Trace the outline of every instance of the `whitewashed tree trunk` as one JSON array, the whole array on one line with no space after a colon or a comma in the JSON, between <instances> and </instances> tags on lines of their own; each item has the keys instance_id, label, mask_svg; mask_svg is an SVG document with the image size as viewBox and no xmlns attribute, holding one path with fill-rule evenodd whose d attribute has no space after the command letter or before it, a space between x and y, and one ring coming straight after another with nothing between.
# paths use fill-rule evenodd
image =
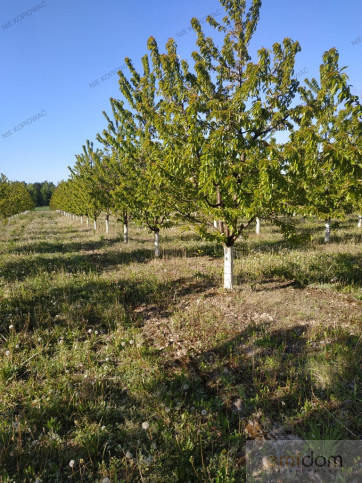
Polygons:
<instances>
[{"instance_id":1,"label":"whitewashed tree trunk","mask_svg":"<svg viewBox=\"0 0 362 483\"><path fill-rule=\"evenodd\" d=\"M87 215L87 226L89 226L89 217Z\"/></svg>"},{"instance_id":2,"label":"whitewashed tree trunk","mask_svg":"<svg viewBox=\"0 0 362 483\"><path fill-rule=\"evenodd\" d=\"M359 215L358 218L358 228L361 228L362 226L362 215Z\"/></svg>"},{"instance_id":3,"label":"whitewashed tree trunk","mask_svg":"<svg viewBox=\"0 0 362 483\"><path fill-rule=\"evenodd\" d=\"M155 231L154 234L154 241L155 253L155 257L160 257L160 253L159 236L159 231Z\"/></svg>"},{"instance_id":4,"label":"whitewashed tree trunk","mask_svg":"<svg viewBox=\"0 0 362 483\"><path fill-rule=\"evenodd\" d=\"M257 216L256 221L256 234L259 235L260 233L260 220Z\"/></svg>"},{"instance_id":5,"label":"whitewashed tree trunk","mask_svg":"<svg viewBox=\"0 0 362 483\"><path fill-rule=\"evenodd\" d=\"M224 288L229 290L233 289L233 256L234 248L233 246L229 247L225 245L224 246Z\"/></svg>"},{"instance_id":6,"label":"whitewashed tree trunk","mask_svg":"<svg viewBox=\"0 0 362 483\"><path fill-rule=\"evenodd\" d=\"M329 243L330 241L330 220L327 220L325 223L325 237L324 239L325 243Z\"/></svg>"},{"instance_id":7,"label":"whitewashed tree trunk","mask_svg":"<svg viewBox=\"0 0 362 483\"><path fill-rule=\"evenodd\" d=\"M124 243L128 243L128 223L124 223L123 230L124 231L123 236L124 234L123 239Z\"/></svg>"},{"instance_id":8,"label":"whitewashed tree trunk","mask_svg":"<svg viewBox=\"0 0 362 483\"><path fill-rule=\"evenodd\" d=\"M94 230L97 230L97 222L98 221L94 220Z\"/></svg>"},{"instance_id":9,"label":"whitewashed tree trunk","mask_svg":"<svg viewBox=\"0 0 362 483\"><path fill-rule=\"evenodd\" d=\"M83 224L83 214L80 218L81 224Z\"/></svg>"},{"instance_id":10,"label":"whitewashed tree trunk","mask_svg":"<svg viewBox=\"0 0 362 483\"><path fill-rule=\"evenodd\" d=\"M218 224L216 220L214 220L213 224L215 229L219 228L218 227Z\"/></svg>"},{"instance_id":11,"label":"whitewashed tree trunk","mask_svg":"<svg viewBox=\"0 0 362 483\"><path fill-rule=\"evenodd\" d=\"M108 235L109 231L109 215L106 215L106 232Z\"/></svg>"}]
</instances>

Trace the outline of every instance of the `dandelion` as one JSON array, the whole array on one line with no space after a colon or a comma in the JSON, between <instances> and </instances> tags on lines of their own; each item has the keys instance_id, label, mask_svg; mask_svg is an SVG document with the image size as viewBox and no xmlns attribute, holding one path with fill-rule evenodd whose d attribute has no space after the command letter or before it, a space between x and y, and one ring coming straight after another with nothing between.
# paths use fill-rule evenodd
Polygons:
<instances>
[{"instance_id":1,"label":"dandelion","mask_svg":"<svg viewBox=\"0 0 362 483\"><path fill-rule=\"evenodd\" d=\"M93 330L92 332L92 329L88 329L88 333L91 334L92 334Z\"/></svg>"},{"instance_id":2,"label":"dandelion","mask_svg":"<svg viewBox=\"0 0 362 483\"><path fill-rule=\"evenodd\" d=\"M201 413L204 417L207 413L207 412L204 408L201 412Z\"/></svg>"},{"instance_id":3,"label":"dandelion","mask_svg":"<svg viewBox=\"0 0 362 483\"><path fill-rule=\"evenodd\" d=\"M16 344L15 348L18 349L19 348L19 344Z\"/></svg>"},{"instance_id":4,"label":"dandelion","mask_svg":"<svg viewBox=\"0 0 362 483\"><path fill-rule=\"evenodd\" d=\"M95 334L95 335L99 335L97 334L99 333L96 329Z\"/></svg>"},{"instance_id":5,"label":"dandelion","mask_svg":"<svg viewBox=\"0 0 362 483\"><path fill-rule=\"evenodd\" d=\"M9 325L9 330L11 330L15 327L12 325L13 324Z\"/></svg>"},{"instance_id":6,"label":"dandelion","mask_svg":"<svg viewBox=\"0 0 362 483\"><path fill-rule=\"evenodd\" d=\"M129 451L127 451L126 454L126 458L128 459L132 459L133 458L133 454Z\"/></svg>"},{"instance_id":7,"label":"dandelion","mask_svg":"<svg viewBox=\"0 0 362 483\"><path fill-rule=\"evenodd\" d=\"M134 343L133 339L132 341L131 339L129 342L130 345L133 345Z\"/></svg>"},{"instance_id":8,"label":"dandelion","mask_svg":"<svg viewBox=\"0 0 362 483\"><path fill-rule=\"evenodd\" d=\"M75 461L74 460L70 460L69 465L72 469L73 468L75 464Z\"/></svg>"},{"instance_id":9,"label":"dandelion","mask_svg":"<svg viewBox=\"0 0 362 483\"><path fill-rule=\"evenodd\" d=\"M149 428L149 424L147 421L142 423L142 427L144 430L148 430Z\"/></svg>"},{"instance_id":10,"label":"dandelion","mask_svg":"<svg viewBox=\"0 0 362 483\"><path fill-rule=\"evenodd\" d=\"M11 354L11 353L8 349L5 353L6 356L10 356Z\"/></svg>"},{"instance_id":11,"label":"dandelion","mask_svg":"<svg viewBox=\"0 0 362 483\"><path fill-rule=\"evenodd\" d=\"M165 407L165 412L168 413L170 412L170 408L169 407Z\"/></svg>"},{"instance_id":12,"label":"dandelion","mask_svg":"<svg viewBox=\"0 0 362 483\"><path fill-rule=\"evenodd\" d=\"M110 483L110 479L107 477L106 477L102 479L102 483Z\"/></svg>"},{"instance_id":13,"label":"dandelion","mask_svg":"<svg viewBox=\"0 0 362 483\"><path fill-rule=\"evenodd\" d=\"M183 390L186 391L189 389L189 385L188 384L184 384L183 386Z\"/></svg>"},{"instance_id":14,"label":"dandelion","mask_svg":"<svg viewBox=\"0 0 362 483\"><path fill-rule=\"evenodd\" d=\"M108 366L106 365L103 367L104 371L107 371L108 370Z\"/></svg>"},{"instance_id":15,"label":"dandelion","mask_svg":"<svg viewBox=\"0 0 362 483\"><path fill-rule=\"evenodd\" d=\"M122 340L121 344L124 348L125 345L125 342L123 341Z\"/></svg>"}]
</instances>

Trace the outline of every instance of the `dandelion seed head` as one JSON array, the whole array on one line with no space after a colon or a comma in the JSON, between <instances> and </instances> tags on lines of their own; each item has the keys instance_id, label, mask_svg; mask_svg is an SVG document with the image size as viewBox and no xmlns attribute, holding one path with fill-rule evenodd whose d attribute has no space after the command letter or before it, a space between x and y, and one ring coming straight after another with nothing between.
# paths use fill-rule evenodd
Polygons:
<instances>
[{"instance_id":1,"label":"dandelion seed head","mask_svg":"<svg viewBox=\"0 0 362 483\"><path fill-rule=\"evenodd\" d=\"M75 461L74 460L70 460L69 465L72 469L73 468L75 464Z\"/></svg>"},{"instance_id":2,"label":"dandelion seed head","mask_svg":"<svg viewBox=\"0 0 362 483\"><path fill-rule=\"evenodd\" d=\"M149 429L149 424L147 421L142 423L142 428L145 430Z\"/></svg>"},{"instance_id":3,"label":"dandelion seed head","mask_svg":"<svg viewBox=\"0 0 362 483\"><path fill-rule=\"evenodd\" d=\"M133 458L133 454L129 451L127 451L126 454L126 458L128 459L132 459Z\"/></svg>"},{"instance_id":4,"label":"dandelion seed head","mask_svg":"<svg viewBox=\"0 0 362 483\"><path fill-rule=\"evenodd\" d=\"M201 413L204 417L207 413L207 412L204 408L201 412Z\"/></svg>"},{"instance_id":5,"label":"dandelion seed head","mask_svg":"<svg viewBox=\"0 0 362 483\"><path fill-rule=\"evenodd\" d=\"M15 327L12 325L13 324L9 325L9 330L11 330Z\"/></svg>"}]
</instances>

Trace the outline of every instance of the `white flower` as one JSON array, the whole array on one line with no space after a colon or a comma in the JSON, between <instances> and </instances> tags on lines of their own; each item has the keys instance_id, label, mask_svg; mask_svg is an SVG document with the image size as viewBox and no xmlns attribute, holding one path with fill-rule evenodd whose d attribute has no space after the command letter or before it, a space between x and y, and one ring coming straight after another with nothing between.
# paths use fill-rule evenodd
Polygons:
<instances>
[{"instance_id":1,"label":"white flower","mask_svg":"<svg viewBox=\"0 0 362 483\"><path fill-rule=\"evenodd\" d=\"M204 408L201 412L201 413L204 417L207 413L207 412Z\"/></svg>"},{"instance_id":2,"label":"white flower","mask_svg":"<svg viewBox=\"0 0 362 483\"><path fill-rule=\"evenodd\" d=\"M91 334L92 334L93 330L92 332L92 329L88 329L88 333Z\"/></svg>"},{"instance_id":3,"label":"white flower","mask_svg":"<svg viewBox=\"0 0 362 483\"><path fill-rule=\"evenodd\" d=\"M129 451L127 451L126 454L126 458L128 459L132 459L133 458L133 454Z\"/></svg>"},{"instance_id":4,"label":"white flower","mask_svg":"<svg viewBox=\"0 0 362 483\"><path fill-rule=\"evenodd\" d=\"M72 469L73 468L75 464L75 461L74 460L70 460L69 465Z\"/></svg>"},{"instance_id":5,"label":"white flower","mask_svg":"<svg viewBox=\"0 0 362 483\"><path fill-rule=\"evenodd\" d=\"M11 330L15 327L12 325L13 324L9 325L9 330Z\"/></svg>"},{"instance_id":6,"label":"white flower","mask_svg":"<svg viewBox=\"0 0 362 483\"><path fill-rule=\"evenodd\" d=\"M131 339L129 342L130 345L133 345L134 343L133 339L132 341Z\"/></svg>"},{"instance_id":7,"label":"white flower","mask_svg":"<svg viewBox=\"0 0 362 483\"><path fill-rule=\"evenodd\" d=\"M142 428L145 430L149 429L149 424L147 421L142 423Z\"/></svg>"},{"instance_id":8,"label":"white flower","mask_svg":"<svg viewBox=\"0 0 362 483\"><path fill-rule=\"evenodd\" d=\"M123 340L121 343L122 346L125 346L125 342Z\"/></svg>"},{"instance_id":9,"label":"white flower","mask_svg":"<svg viewBox=\"0 0 362 483\"><path fill-rule=\"evenodd\" d=\"M96 329L95 334L95 335L99 335L97 334L99 333Z\"/></svg>"}]
</instances>

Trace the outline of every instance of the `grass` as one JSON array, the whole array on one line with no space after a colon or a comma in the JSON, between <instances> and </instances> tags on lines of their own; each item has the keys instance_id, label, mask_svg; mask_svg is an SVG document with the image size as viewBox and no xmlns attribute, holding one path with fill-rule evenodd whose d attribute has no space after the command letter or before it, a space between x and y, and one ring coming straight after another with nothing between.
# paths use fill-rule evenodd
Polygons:
<instances>
[{"instance_id":1,"label":"grass","mask_svg":"<svg viewBox=\"0 0 362 483\"><path fill-rule=\"evenodd\" d=\"M10 222L0 230L0 482L66 482L96 482L108 477L111 482L237 482L245 480L245 440L281 437L291 434L308 439L327 437L346 439L361 439L361 395L360 384L361 354L361 232L352 218L334 227L332 244L323 244L323 224L310 220L298 227L310 242L283 241L274 226L262 223L262 234L257 236L250 230L247 239L237 243L235 266L237 288L231 293L222 291L222 249L201 240L194 232L175 227L162 233L162 259L155 260L152 253L152 237L144 228L131 226L129 245L122 244L121 228L112 223L110 235L105 236L103 219L98 232L54 212L36 211Z\"/></svg>"}]
</instances>

